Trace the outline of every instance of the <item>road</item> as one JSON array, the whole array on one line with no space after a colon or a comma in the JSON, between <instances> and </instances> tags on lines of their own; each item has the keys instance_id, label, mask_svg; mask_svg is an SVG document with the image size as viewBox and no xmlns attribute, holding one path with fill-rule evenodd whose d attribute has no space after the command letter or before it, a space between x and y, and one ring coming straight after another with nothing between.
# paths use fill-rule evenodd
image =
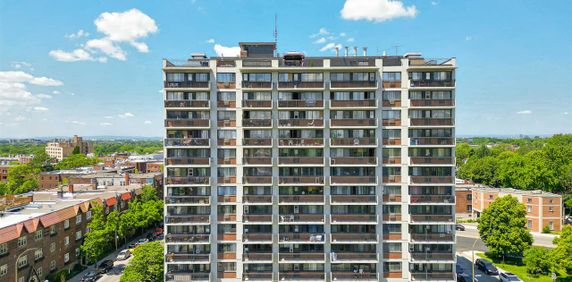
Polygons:
<instances>
[{"instance_id":1,"label":"road","mask_svg":"<svg viewBox=\"0 0 572 282\"><path fill-rule=\"evenodd\" d=\"M533 246L539 246L553 248L555 247L552 242L555 236L550 234L531 233L534 239ZM457 231L456 233L457 237L471 238L475 239L476 238L480 238L476 225L464 225L467 229L464 231Z\"/></svg>"},{"instance_id":2,"label":"road","mask_svg":"<svg viewBox=\"0 0 572 282\"><path fill-rule=\"evenodd\" d=\"M458 255L457 258L457 265L458 265L463 269L463 273L467 274L465 275L466 282L470 282L472 278L472 266L471 259L470 255L466 252L464 252L463 255ZM475 281L482 282L496 282L500 281L497 276L490 276L482 272L475 267Z\"/></svg>"}]
</instances>

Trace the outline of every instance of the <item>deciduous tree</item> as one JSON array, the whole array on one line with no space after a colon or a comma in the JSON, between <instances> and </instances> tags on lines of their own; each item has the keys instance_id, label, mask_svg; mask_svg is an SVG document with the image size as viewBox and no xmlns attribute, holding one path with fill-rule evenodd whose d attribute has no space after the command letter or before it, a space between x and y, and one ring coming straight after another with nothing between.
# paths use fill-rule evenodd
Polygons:
<instances>
[{"instance_id":1,"label":"deciduous tree","mask_svg":"<svg viewBox=\"0 0 572 282\"><path fill-rule=\"evenodd\" d=\"M154 241L138 246L135 250L133 259L131 260L126 268L124 273L121 277L120 282L139 282L143 281L152 282L156 282L163 281L163 260L164 256L163 251L163 244L159 241Z\"/></svg>"}]
</instances>

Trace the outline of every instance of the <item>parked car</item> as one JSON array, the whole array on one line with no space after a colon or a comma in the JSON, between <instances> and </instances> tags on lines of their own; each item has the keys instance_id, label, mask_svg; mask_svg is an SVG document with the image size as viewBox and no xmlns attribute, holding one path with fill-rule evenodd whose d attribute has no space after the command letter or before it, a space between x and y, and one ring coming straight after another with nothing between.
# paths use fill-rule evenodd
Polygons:
<instances>
[{"instance_id":1,"label":"parked car","mask_svg":"<svg viewBox=\"0 0 572 282\"><path fill-rule=\"evenodd\" d=\"M153 235L158 236L162 234L163 234L163 228L158 227L154 229L153 234Z\"/></svg>"},{"instance_id":2,"label":"parked car","mask_svg":"<svg viewBox=\"0 0 572 282\"><path fill-rule=\"evenodd\" d=\"M132 242L128 244L128 249L133 249L138 246L137 242Z\"/></svg>"},{"instance_id":3,"label":"parked car","mask_svg":"<svg viewBox=\"0 0 572 282\"><path fill-rule=\"evenodd\" d=\"M490 262L486 260L482 259L477 259L475 263L478 269L489 275L498 275L499 273L497 268Z\"/></svg>"},{"instance_id":4,"label":"parked car","mask_svg":"<svg viewBox=\"0 0 572 282\"><path fill-rule=\"evenodd\" d=\"M92 282L97 281L100 277L101 279L102 274L98 271L90 271L86 273L81 279L82 282Z\"/></svg>"},{"instance_id":5,"label":"parked car","mask_svg":"<svg viewBox=\"0 0 572 282\"><path fill-rule=\"evenodd\" d=\"M111 270L114 266L114 262L111 260L103 260L99 265L97 269L100 273L105 273Z\"/></svg>"},{"instance_id":6,"label":"parked car","mask_svg":"<svg viewBox=\"0 0 572 282\"><path fill-rule=\"evenodd\" d=\"M458 264L456 266L456 272L457 282L467 282L471 281L471 277L466 273L465 273L463 268Z\"/></svg>"},{"instance_id":7,"label":"parked car","mask_svg":"<svg viewBox=\"0 0 572 282\"><path fill-rule=\"evenodd\" d=\"M148 240L150 239L144 238L142 238L138 240L136 244L139 245L144 244L150 241Z\"/></svg>"},{"instance_id":8,"label":"parked car","mask_svg":"<svg viewBox=\"0 0 572 282\"><path fill-rule=\"evenodd\" d=\"M465 226L464 226L460 224L456 224L456 230L461 231L465 231Z\"/></svg>"},{"instance_id":9,"label":"parked car","mask_svg":"<svg viewBox=\"0 0 572 282\"><path fill-rule=\"evenodd\" d=\"M514 274L509 272L503 272L505 273L501 273L499 276L501 282L505 282L518 281L522 282L523 281Z\"/></svg>"},{"instance_id":10,"label":"parked car","mask_svg":"<svg viewBox=\"0 0 572 282\"><path fill-rule=\"evenodd\" d=\"M130 257L131 256L131 252L127 249L122 250L119 254L118 253L117 260L124 260Z\"/></svg>"}]
</instances>

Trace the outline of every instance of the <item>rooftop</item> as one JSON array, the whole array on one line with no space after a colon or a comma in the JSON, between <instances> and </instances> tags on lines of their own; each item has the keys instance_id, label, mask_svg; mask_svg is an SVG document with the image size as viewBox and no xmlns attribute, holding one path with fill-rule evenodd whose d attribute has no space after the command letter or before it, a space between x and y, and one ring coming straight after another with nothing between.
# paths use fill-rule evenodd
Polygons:
<instances>
[{"instance_id":1,"label":"rooftop","mask_svg":"<svg viewBox=\"0 0 572 282\"><path fill-rule=\"evenodd\" d=\"M493 193L499 193L515 195L527 195L536 196L559 197L563 197L560 195L549 192L543 191L538 189L536 190L523 190L512 188L502 188L490 187L478 184L460 184L462 185L457 184L456 187L458 189L470 189L474 191L479 191Z\"/></svg>"}]
</instances>

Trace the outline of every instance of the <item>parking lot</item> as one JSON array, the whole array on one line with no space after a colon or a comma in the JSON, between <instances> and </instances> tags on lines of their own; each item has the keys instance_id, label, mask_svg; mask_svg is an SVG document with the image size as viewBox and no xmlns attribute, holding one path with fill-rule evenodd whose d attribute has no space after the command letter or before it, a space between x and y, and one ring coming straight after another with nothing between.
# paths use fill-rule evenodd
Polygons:
<instances>
[{"instance_id":1,"label":"parking lot","mask_svg":"<svg viewBox=\"0 0 572 282\"><path fill-rule=\"evenodd\" d=\"M466 256L460 255L457 256L457 265L462 267L461 268L463 269L463 273L465 273L467 278L468 278L467 282L470 282L472 277L472 265L470 257L471 256L467 253L463 253L467 255L464 255ZM477 269L476 265L475 268L475 281L484 282L496 282L500 281L497 274L497 276L490 276Z\"/></svg>"}]
</instances>

